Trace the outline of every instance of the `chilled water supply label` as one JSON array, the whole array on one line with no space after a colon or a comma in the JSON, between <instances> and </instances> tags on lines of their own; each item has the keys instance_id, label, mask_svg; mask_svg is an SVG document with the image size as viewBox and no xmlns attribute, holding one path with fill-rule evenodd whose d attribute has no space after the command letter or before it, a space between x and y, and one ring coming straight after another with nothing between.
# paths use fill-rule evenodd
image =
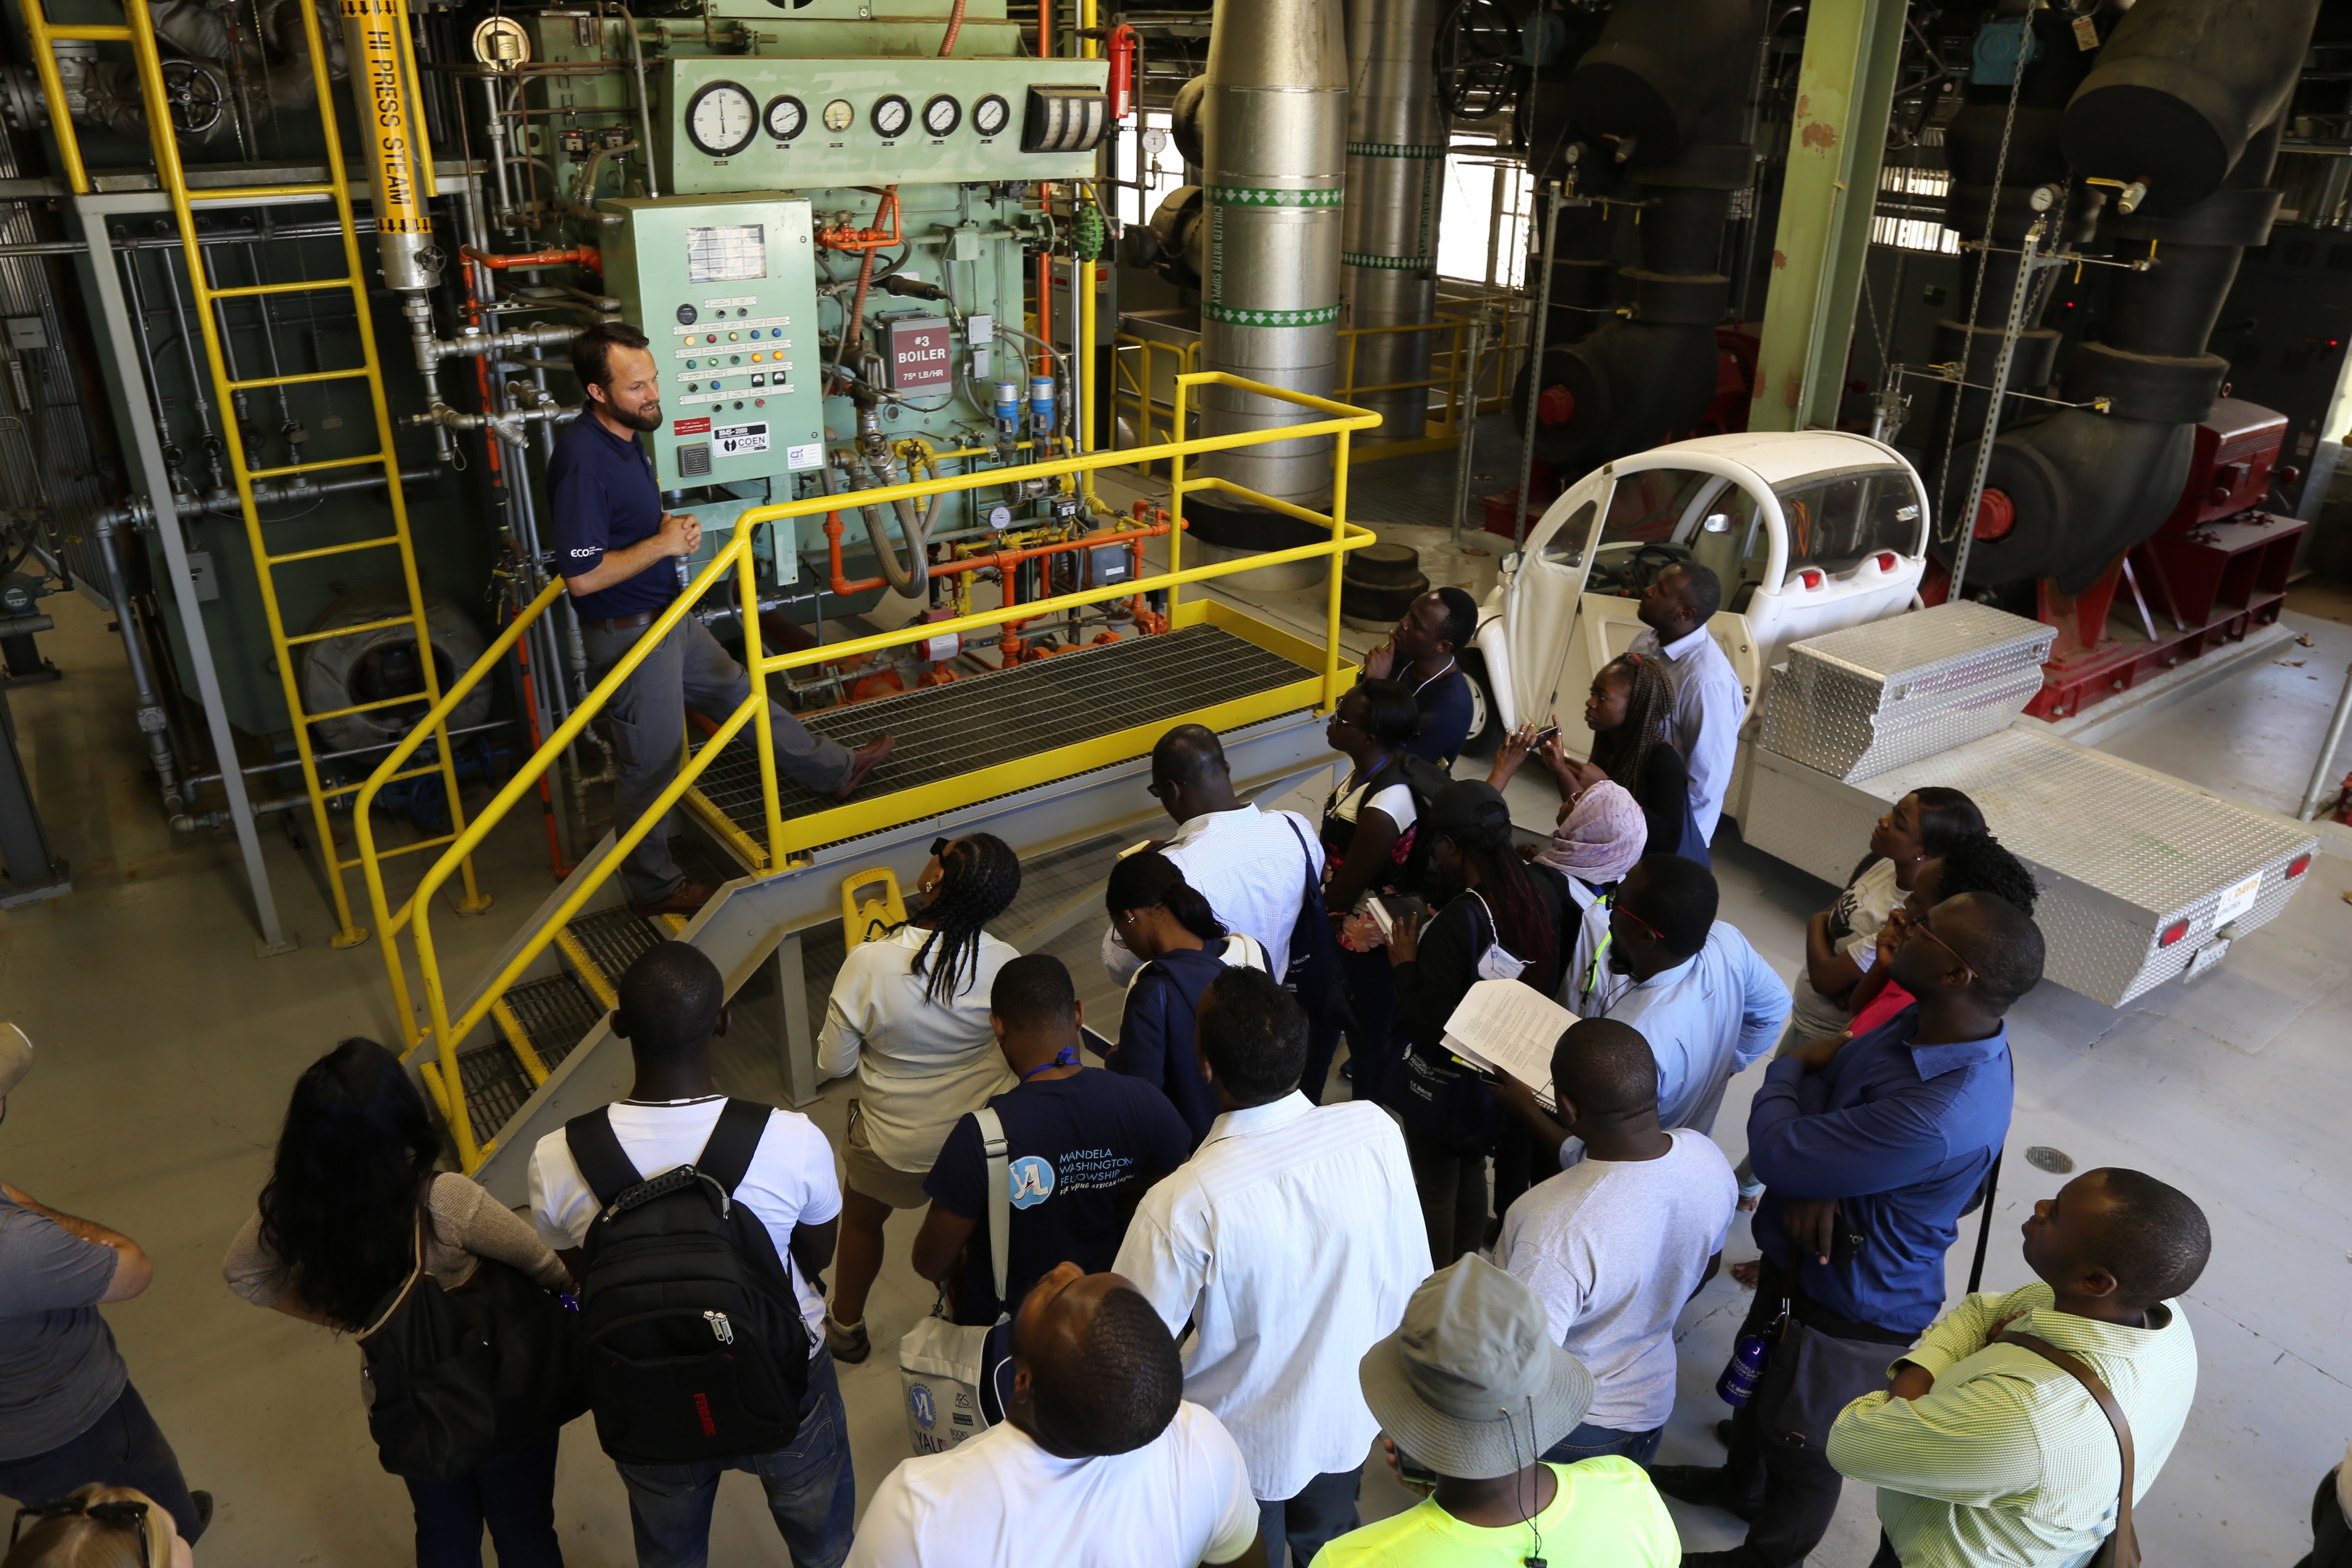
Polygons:
<instances>
[{"instance_id":1,"label":"chilled water supply label","mask_svg":"<svg viewBox=\"0 0 2352 1568\"><path fill-rule=\"evenodd\" d=\"M761 424L717 427L711 434L719 456L738 456L768 451L770 444L768 425Z\"/></svg>"}]
</instances>

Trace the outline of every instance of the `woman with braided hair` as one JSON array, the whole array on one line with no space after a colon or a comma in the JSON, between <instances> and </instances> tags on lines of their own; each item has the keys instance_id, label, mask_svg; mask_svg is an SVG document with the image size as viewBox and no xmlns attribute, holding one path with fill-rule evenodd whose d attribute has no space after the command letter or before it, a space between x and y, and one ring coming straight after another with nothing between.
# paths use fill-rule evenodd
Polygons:
<instances>
[{"instance_id":1,"label":"woman with braided hair","mask_svg":"<svg viewBox=\"0 0 2352 1568\"><path fill-rule=\"evenodd\" d=\"M1014 1084L991 1028L989 998L998 970L1019 954L983 928L1011 906L1021 886L1021 868L1009 845L982 833L940 845L915 886L925 901L914 918L851 948L835 982L819 1042L818 1072L828 1079L857 1070L860 1094L852 1100L844 1156L844 1205L833 1303L824 1321L828 1342L836 1360L862 1363L872 1348L863 1312L881 1265L885 1226L893 1209L920 1209L930 1202L922 1184L955 1121Z\"/></svg>"},{"instance_id":2,"label":"woman with braided hair","mask_svg":"<svg viewBox=\"0 0 2352 1568\"><path fill-rule=\"evenodd\" d=\"M1501 1124L1494 1097L1475 1071L1461 1064L1443 1044L1446 1021L1475 984L1485 979L1515 979L1549 998L1559 975L1560 935L1575 905L1559 872L1518 856L1509 811L1496 789L1483 782L1458 781L1433 800L1421 824L1430 854L1426 889L1434 914L1396 919L1386 943L1409 1048L1381 1077L1378 1096L1400 1116L1435 1266L1441 1268L1486 1243L1489 1214L1486 1159L1496 1156L1495 1199L1503 1209L1530 1184L1532 1142L1514 1123Z\"/></svg>"}]
</instances>

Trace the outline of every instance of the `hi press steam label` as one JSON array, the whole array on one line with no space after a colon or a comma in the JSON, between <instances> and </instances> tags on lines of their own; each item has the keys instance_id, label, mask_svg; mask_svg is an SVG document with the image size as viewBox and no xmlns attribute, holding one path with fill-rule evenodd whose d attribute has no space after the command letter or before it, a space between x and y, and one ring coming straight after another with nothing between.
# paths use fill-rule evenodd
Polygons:
<instances>
[{"instance_id":1,"label":"hi press steam label","mask_svg":"<svg viewBox=\"0 0 2352 1568\"><path fill-rule=\"evenodd\" d=\"M711 432L718 456L740 456L764 452L769 449L769 426L763 423L719 427Z\"/></svg>"}]
</instances>

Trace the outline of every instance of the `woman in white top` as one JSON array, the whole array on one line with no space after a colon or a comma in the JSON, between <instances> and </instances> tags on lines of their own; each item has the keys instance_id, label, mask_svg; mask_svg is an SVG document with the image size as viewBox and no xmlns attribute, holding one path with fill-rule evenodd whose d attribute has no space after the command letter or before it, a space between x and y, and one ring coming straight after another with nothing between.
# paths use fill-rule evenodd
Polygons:
<instances>
[{"instance_id":1,"label":"woman in white top","mask_svg":"<svg viewBox=\"0 0 2352 1568\"><path fill-rule=\"evenodd\" d=\"M1327 739L1351 764L1327 799L1318 832L1326 853L1324 899L1327 910L1340 931L1340 963L1351 1016L1349 1075L1356 1099L1370 1098L1383 1063L1402 1052L1392 980L1385 959L1378 953L1378 926L1357 911L1367 895L1394 888L1411 892L1418 809L1404 773L1422 717L1412 689L1399 682L1369 679L1342 694L1327 726ZM1338 1042L1336 1033L1318 1028L1312 1037L1301 1090L1319 1105Z\"/></svg>"},{"instance_id":2,"label":"woman in white top","mask_svg":"<svg viewBox=\"0 0 2352 1568\"><path fill-rule=\"evenodd\" d=\"M881 1267L885 1226L891 1211L928 1205L923 1182L955 1121L1015 1084L989 1024L989 1000L996 971L1019 954L982 929L1013 903L1022 883L1018 859L1004 841L984 833L950 842L928 865L916 887L927 899L921 913L888 933L851 949L836 978L818 1044L818 1072L828 1079L856 1069L860 1081L844 1151L844 1206L833 1301L824 1321L828 1343L837 1360L862 1363L872 1348L864 1318L867 1296Z\"/></svg>"}]
</instances>

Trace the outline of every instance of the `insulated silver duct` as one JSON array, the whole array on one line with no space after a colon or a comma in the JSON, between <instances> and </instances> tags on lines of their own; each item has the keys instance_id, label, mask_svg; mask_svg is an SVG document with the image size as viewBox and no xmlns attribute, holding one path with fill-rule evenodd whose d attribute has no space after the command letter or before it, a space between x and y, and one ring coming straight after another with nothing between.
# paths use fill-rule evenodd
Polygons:
<instances>
[{"instance_id":1,"label":"insulated silver duct","mask_svg":"<svg viewBox=\"0 0 2352 1568\"><path fill-rule=\"evenodd\" d=\"M1428 322L1434 312L1437 236L1448 135L1446 120L1434 90L1433 47L1443 0L1352 0L1348 17L1351 92L1347 146L1344 281L1351 327L1360 329ZM1358 439L1404 440L1424 435L1429 389L1397 384L1424 381L1429 375L1433 336L1423 332L1391 332L1355 339L1352 384L1394 390L1355 393L1355 404L1383 415L1383 425Z\"/></svg>"},{"instance_id":2,"label":"insulated silver duct","mask_svg":"<svg viewBox=\"0 0 2352 1568\"><path fill-rule=\"evenodd\" d=\"M1208 61L1204 136L1208 267L1202 303L1202 366L1318 396L1330 396L1336 383L1348 84L1339 0L1217 0ZM1265 445L1203 458L1202 470L1280 500L1319 508L1329 497L1331 440L1328 437ZM1208 544L1258 552L1300 542L1300 524L1245 505L1187 503L1194 530ZM1313 417L1296 406L1225 388L1208 388L1201 399L1202 435L1275 427Z\"/></svg>"}]
</instances>

